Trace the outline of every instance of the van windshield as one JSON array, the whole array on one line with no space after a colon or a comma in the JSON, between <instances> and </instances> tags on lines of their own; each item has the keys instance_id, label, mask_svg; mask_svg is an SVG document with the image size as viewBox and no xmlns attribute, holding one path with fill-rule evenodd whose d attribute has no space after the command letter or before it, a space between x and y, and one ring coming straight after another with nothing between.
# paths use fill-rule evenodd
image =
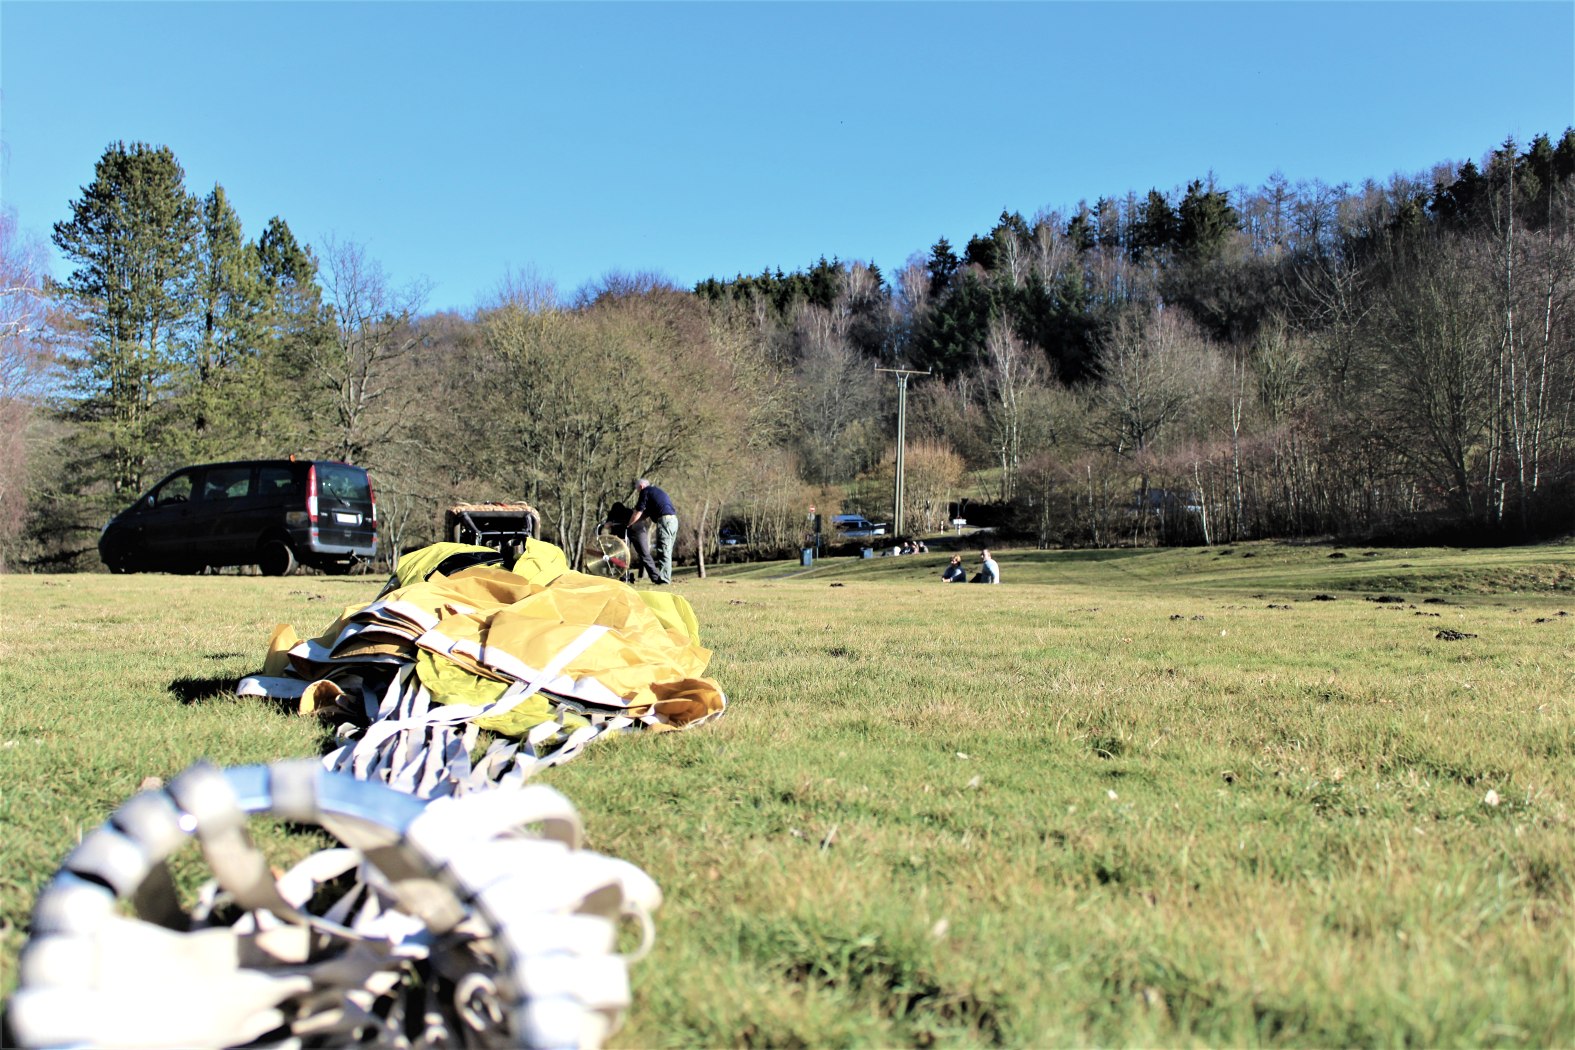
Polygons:
<instances>
[{"instance_id":1,"label":"van windshield","mask_svg":"<svg viewBox=\"0 0 1575 1050\"><path fill-rule=\"evenodd\" d=\"M370 502L369 484L366 472L361 468L339 464L317 463L316 468L318 491L322 496L340 500L345 502L366 504Z\"/></svg>"}]
</instances>

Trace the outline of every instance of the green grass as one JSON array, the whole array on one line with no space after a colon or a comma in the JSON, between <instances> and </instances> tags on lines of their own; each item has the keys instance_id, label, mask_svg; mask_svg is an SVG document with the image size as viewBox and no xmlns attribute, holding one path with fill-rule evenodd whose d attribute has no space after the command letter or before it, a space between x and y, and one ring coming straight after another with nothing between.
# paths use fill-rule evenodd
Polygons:
<instances>
[{"instance_id":1,"label":"green grass","mask_svg":"<svg viewBox=\"0 0 1575 1050\"><path fill-rule=\"evenodd\" d=\"M641 864L665 889L655 952L633 968L635 1001L618 1046L1575 1045L1575 547L1406 551L1254 544L1219 550L1000 552L1002 587L939 585L944 555L720 567L706 580L682 579L732 706L723 721L689 733L605 740L543 778L569 795L586 816L591 847ZM317 634L344 605L369 599L372 580L75 576L4 578L0 649L0 909L8 990L33 896L79 833L98 824L149 775L170 776L203 754L227 765L316 752L322 737L313 723L225 695L234 678L256 668L273 622ZM271 849L304 848L278 831Z\"/></svg>"}]
</instances>

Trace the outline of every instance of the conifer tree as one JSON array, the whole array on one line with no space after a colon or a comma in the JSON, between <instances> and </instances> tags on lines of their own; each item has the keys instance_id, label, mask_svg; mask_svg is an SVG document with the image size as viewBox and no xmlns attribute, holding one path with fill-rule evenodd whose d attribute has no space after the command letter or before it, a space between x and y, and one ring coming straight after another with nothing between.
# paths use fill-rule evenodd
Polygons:
<instances>
[{"instance_id":1,"label":"conifer tree","mask_svg":"<svg viewBox=\"0 0 1575 1050\"><path fill-rule=\"evenodd\" d=\"M1139 218L1132 231L1131 254L1134 261L1158 261L1176 244L1178 220L1167 198L1156 189L1151 189L1140 209Z\"/></svg>"},{"instance_id":2,"label":"conifer tree","mask_svg":"<svg viewBox=\"0 0 1575 1050\"><path fill-rule=\"evenodd\" d=\"M927 266L930 278L930 297L937 298L944 294L949 287L953 278L961 267L962 263L945 237L941 237L931 248L931 254Z\"/></svg>"},{"instance_id":3,"label":"conifer tree","mask_svg":"<svg viewBox=\"0 0 1575 1050\"><path fill-rule=\"evenodd\" d=\"M162 450L172 442L174 416L169 398L178 387L180 342L192 292L195 204L184 188L184 171L169 148L116 141L106 151L95 167L94 179L71 205L71 218L53 227L53 242L76 267L63 286L90 333L83 354L74 361L73 380L79 395L83 439L100 479L108 481L117 497L140 491Z\"/></svg>"},{"instance_id":4,"label":"conifer tree","mask_svg":"<svg viewBox=\"0 0 1575 1050\"><path fill-rule=\"evenodd\" d=\"M257 410L265 396L255 387L264 328L264 295L257 247L244 241L241 222L222 187L217 185L198 207L192 323L187 355L191 387L185 410L191 421L191 458L207 459L249 453L250 435L255 434Z\"/></svg>"},{"instance_id":5,"label":"conifer tree","mask_svg":"<svg viewBox=\"0 0 1575 1050\"><path fill-rule=\"evenodd\" d=\"M272 217L256 243L264 303L261 381L273 391L264 404L267 418L261 422L262 434L277 453L304 450L312 441L307 421L317 414L332 411L325 393L316 379L313 363L321 358L325 345L333 339L333 328L318 281L319 262L309 247L301 244L283 218Z\"/></svg>"},{"instance_id":6,"label":"conifer tree","mask_svg":"<svg viewBox=\"0 0 1575 1050\"><path fill-rule=\"evenodd\" d=\"M1176 236L1178 246L1188 259L1195 261L1207 261L1217 256L1231 233L1239 229L1241 224L1240 217L1225 193L1205 186L1201 181L1195 180L1190 183L1177 211Z\"/></svg>"}]
</instances>

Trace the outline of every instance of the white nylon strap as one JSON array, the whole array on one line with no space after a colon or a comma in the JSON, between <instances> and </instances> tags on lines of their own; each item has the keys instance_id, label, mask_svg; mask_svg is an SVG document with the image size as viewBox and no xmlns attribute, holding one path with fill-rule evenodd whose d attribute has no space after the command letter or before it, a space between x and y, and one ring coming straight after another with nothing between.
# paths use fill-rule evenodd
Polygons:
<instances>
[{"instance_id":1,"label":"white nylon strap","mask_svg":"<svg viewBox=\"0 0 1575 1050\"><path fill-rule=\"evenodd\" d=\"M421 685L412 665L403 666L391 682L378 707L378 717L366 728L341 729L341 735L352 741L325 756L322 764L330 769L349 772L362 779L383 781L396 788L425 798L445 797L506 779L517 786L542 764L537 756L556 750L563 726L548 722L533 728L524 751L488 752L480 780L468 757L476 735L475 718L507 714L559 676L567 666L610 630L607 626L594 625L585 629L527 681L512 684L500 699L488 705L432 705L429 692ZM582 727L563 740L564 757L570 757L600 732L600 728ZM521 753L535 760L527 763Z\"/></svg>"},{"instance_id":2,"label":"white nylon strap","mask_svg":"<svg viewBox=\"0 0 1575 1050\"><path fill-rule=\"evenodd\" d=\"M483 715L498 716L512 710L561 674L564 668L610 630L606 625L593 625L588 627L529 680L517 694L513 686L506 692L505 697L484 710Z\"/></svg>"},{"instance_id":3,"label":"white nylon strap","mask_svg":"<svg viewBox=\"0 0 1575 1050\"><path fill-rule=\"evenodd\" d=\"M96 878L117 878L122 898L130 894L133 868L153 874L154 849L131 858L127 845L170 844L167 825L178 820L183 842L193 833L206 845L244 834L248 811L260 812L255 785L264 784L272 814L322 825L350 847L314 853L265 891L243 885L247 898L270 900L234 924L182 933L115 914L107 887L63 870L40 901L9 1016L23 1046L220 1047L250 1042L276 1029L289 1029L284 1043L437 1047L461 1045L596 1045L615 1029L629 1003L626 956L615 955L620 919L638 915L650 944L649 910L661 901L654 882L628 863L579 850L580 820L568 800L551 788L496 789L438 802L386 824L319 786L323 775L313 762L269 766L267 777L231 781L211 767L197 766L170 784L180 810L153 796L117 814L115 828L85 839L73 862ZM408 962L420 959L467 991L458 1001L435 998L432 982L409 983ZM322 889L353 870L357 880L340 900L321 908ZM212 922L218 883L209 883L192 919ZM250 856L224 882L251 882ZM414 692L400 689L402 704L417 703Z\"/></svg>"},{"instance_id":4,"label":"white nylon strap","mask_svg":"<svg viewBox=\"0 0 1575 1050\"><path fill-rule=\"evenodd\" d=\"M167 791L195 821L195 832L209 866L219 884L245 910L268 910L283 918L302 921L307 919L279 894L266 858L253 844L246 830L247 815L239 808L233 791L222 774L212 766L199 764L184 771L169 784Z\"/></svg>"},{"instance_id":5,"label":"white nylon strap","mask_svg":"<svg viewBox=\"0 0 1575 1050\"><path fill-rule=\"evenodd\" d=\"M22 988L12 1000L10 1016L20 1038L26 1046L92 1045L130 1047L222 1047L250 1041L277 1026L283 1019L275 1007L286 999L312 990L312 979L305 974L239 970L236 932L222 928L183 934L113 915L90 937L48 938L29 947Z\"/></svg>"},{"instance_id":6,"label":"white nylon strap","mask_svg":"<svg viewBox=\"0 0 1575 1050\"><path fill-rule=\"evenodd\" d=\"M435 799L406 829L406 838L430 858L444 862L467 843L497 839L530 825L541 825L545 839L577 850L581 845L582 823L569 800L554 789L540 784L517 789L481 792L458 799Z\"/></svg>"}]
</instances>

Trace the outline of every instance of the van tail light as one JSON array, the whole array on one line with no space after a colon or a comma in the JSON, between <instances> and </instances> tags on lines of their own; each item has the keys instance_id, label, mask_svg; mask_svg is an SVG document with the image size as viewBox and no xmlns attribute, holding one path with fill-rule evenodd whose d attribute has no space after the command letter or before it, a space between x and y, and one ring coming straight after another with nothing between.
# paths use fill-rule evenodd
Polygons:
<instances>
[{"instance_id":1,"label":"van tail light","mask_svg":"<svg viewBox=\"0 0 1575 1050\"><path fill-rule=\"evenodd\" d=\"M371 508L371 527L374 534L377 530L377 503L375 489L371 481L370 472L367 475L367 484L368 492Z\"/></svg>"},{"instance_id":2,"label":"van tail light","mask_svg":"<svg viewBox=\"0 0 1575 1050\"><path fill-rule=\"evenodd\" d=\"M315 465L309 468L307 476L307 512L310 523L315 526L318 520L318 490L317 475Z\"/></svg>"}]
</instances>

